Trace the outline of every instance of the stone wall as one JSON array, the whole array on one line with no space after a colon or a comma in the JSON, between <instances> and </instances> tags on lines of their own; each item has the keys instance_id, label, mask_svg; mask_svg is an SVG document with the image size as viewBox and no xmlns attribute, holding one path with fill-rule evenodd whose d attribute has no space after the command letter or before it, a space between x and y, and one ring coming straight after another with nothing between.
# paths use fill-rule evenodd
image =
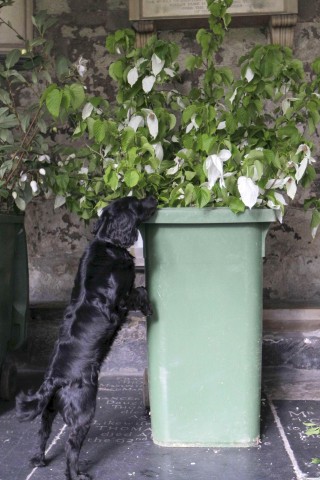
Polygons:
<instances>
[{"instance_id":1,"label":"stone wall","mask_svg":"<svg viewBox=\"0 0 320 480\"><path fill-rule=\"evenodd\" d=\"M63 209L54 212L51 202L37 201L28 208L26 220L30 261L30 295L32 303L51 302L64 302L69 298L76 267L80 256L90 236L90 228L82 223L75 217ZM44 10L58 17L58 23L52 35L56 50L69 56L75 61L81 56L89 60L89 86L93 91L103 93L112 102L113 96L112 84L106 79L107 69L113 58L107 55L104 47L106 34L111 31L129 26L127 1L121 0L35 0L35 11ZM312 241L307 217L302 213L301 198L288 211L282 225L278 224L271 228L266 240L266 256L264 264L264 281L265 301L271 303L320 303L320 234L316 240ZM304 1L299 0L299 21L295 33L294 54L306 62L320 52L320 4L315 0ZM238 58L256 44L267 42L267 28L261 27L251 27L231 28L227 36L222 50L217 57L218 63L237 69ZM162 38L177 41L181 47L180 63L183 63L185 56L196 49L195 36L196 30L162 31L158 33ZM319 195L320 187L319 181L314 189ZM186 73L185 82L191 82L191 78Z\"/></svg>"}]
</instances>

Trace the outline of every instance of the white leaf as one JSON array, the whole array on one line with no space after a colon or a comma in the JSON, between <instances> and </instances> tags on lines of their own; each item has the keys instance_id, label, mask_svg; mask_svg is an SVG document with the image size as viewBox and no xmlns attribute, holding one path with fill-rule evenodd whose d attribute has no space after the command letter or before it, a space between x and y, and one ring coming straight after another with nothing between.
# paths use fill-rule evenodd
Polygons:
<instances>
[{"instance_id":1,"label":"white leaf","mask_svg":"<svg viewBox=\"0 0 320 480\"><path fill-rule=\"evenodd\" d=\"M175 163L177 164L173 167L169 168L166 172L167 175L174 175L176 172L177 174L177 172L179 168L179 163Z\"/></svg>"},{"instance_id":2,"label":"white leaf","mask_svg":"<svg viewBox=\"0 0 320 480\"><path fill-rule=\"evenodd\" d=\"M127 80L131 87L137 82L138 78L138 71L136 67L134 67L129 71L127 76Z\"/></svg>"},{"instance_id":3,"label":"white leaf","mask_svg":"<svg viewBox=\"0 0 320 480\"><path fill-rule=\"evenodd\" d=\"M164 68L165 73L172 78L175 76L175 71L169 68Z\"/></svg>"},{"instance_id":4,"label":"white leaf","mask_svg":"<svg viewBox=\"0 0 320 480\"><path fill-rule=\"evenodd\" d=\"M232 104L237 94L237 87L230 98L230 100L231 104Z\"/></svg>"},{"instance_id":5,"label":"white leaf","mask_svg":"<svg viewBox=\"0 0 320 480\"><path fill-rule=\"evenodd\" d=\"M258 198L259 193L259 189L257 185L251 180L253 179L243 176L242 176L238 178L238 183L237 181L238 188L241 198L241 199L245 205L251 209L256 203Z\"/></svg>"},{"instance_id":6,"label":"white leaf","mask_svg":"<svg viewBox=\"0 0 320 480\"><path fill-rule=\"evenodd\" d=\"M196 115L194 114L193 116L192 114L191 121L186 128L186 133L189 133L194 127L196 131L197 129L198 131L199 127L196 121Z\"/></svg>"},{"instance_id":7,"label":"white leaf","mask_svg":"<svg viewBox=\"0 0 320 480\"><path fill-rule=\"evenodd\" d=\"M150 134L154 139L157 137L158 133L158 121L157 117L154 112L151 111L147 116L147 124Z\"/></svg>"},{"instance_id":8,"label":"white leaf","mask_svg":"<svg viewBox=\"0 0 320 480\"><path fill-rule=\"evenodd\" d=\"M57 195L55 199L54 205L54 209L56 209L60 207L65 204L66 200L67 199L63 196L59 195Z\"/></svg>"},{"instance_id":9,"label":"white leaf","mask_svg":"<svg viewBox=\"0 0 320 480\"><path fill-rule=\"evenodd\" d=\"M50 157L47 155L43 154L39 156L38 159L39 162L45 162L50 163Z\"/></svg>"},{"instance_id":10,"label":"white leaf","mask_svg":"<svg viewBox=\"0 0 320 480\"><path fill-rule=\"evenodd\" d=\"M277 218L280 223L284 222L283 221L283 213L281 209L280 207L280 209L276 209L275 212Z\"/></svg>"},{"instance_id":11,"label":"white leaf","mask_svg":"<svg viewBox=\"0 0 320 480\"><path fill-rule=\"evenodd\" d=\"M267 190L271 189L282 188L285 186L290 179L290 177L286 177L282 179L270 179L267 183L265 187Z\"/></svg>"},{"instance_id":12,"label":"white leaf","mask_svg":"<svg viewBox=\"0 0 320 480\"><path fill-rule=\"evenodd\" d=\"M129 128L130 127L135 130L136 132L138 128L142 126L143 128L144 124L144 119L142 116L138 115L133 115L135 116L132 116L128 124Z\"/></svg>"},{"instance_id":13,"label":"white leaf","mask_svg":"<svg viewBox=\"0 0 320 480\"><path fill-rule=\"evenodd\" d=\"M295 196L297 191L297 187L296 182L292 179L290 179L286 185L287 195L293 200Z\"/></svg>"},{"instance_id":14,"label":"white leaf","mask_svg":"<svg viewBox=\"0 0 320 480\"><path fill-rule=\"evenodd\" d=\"M159 142L157 143L152 145L154 149L156 158L161 161L163 160L164 156L163 148L161 143Z\"/></svg>"},{"instance_id":15,"label":"white leaf","mask_svg":"<svg viewBox=\"0 0 320 480\"><path fill-rule=\"evenodd\" d=\"M149 93L152 89L156 79L155 76L151 75L144 78L142 82L142 86L145 93Z\"/></svg>"},{"instance_id":16,"label":"white leaf","mask_svg":"<svg viewBox=\"0 0 320 480\"><path fill-rule=\"evenodd\" d=\"M20 197L16 197L15 199L15 203L18 208L23 211L24 211L26 207L26 203L25 200Z\"/></svg>"},{"instance_id":17,"label":"white leaf","mask_svg":"<svg viewBox=\"0 0 320 480\"><path fill-rule=\"evenodd\" d=\"M36 181L32 180L30 183L30 186L34 194L35 193L36 193L38 189L38 185Z\"/></svg>"},{"instance_id":18,"label":"white leaf","mask_svg":"<svg viewBox=\"0 0 320 480\"><path fill-rule=\"evenodd\" d=\"M275 196L275 200L276 198L277 202L283 205L287 205L287 203L284 198L283 195L278 192L275 192L274 194Z\"/></svg>"},{"instance_id":19,"label":"white leaf","mask_svg":"<svg viewBox=\"0 0 320 480\"><path fill-rule=\"evenodd\" d=\"M296 155L300 153L300 152L304 152L307 157L310 157L311 155L311 151L309 146L305 144L301 144L298 148L296 152Z\"/></svg>"},{"instance_id":20,"label":"white leaf","mask_svg":"<svg viewBox=\"0 0 320 480\"><path fill-rule=\"evenodd\" d=\"M165 61L160 59L156 54L153 54L151 59L152 63L152 71L155 76L159 73L160 73L164 66L165 62Z\"/></svg>"},{"instance_id":21,"label":"white leaf","mask_svg":"<svg viewBox=\"0 0 320 480\"><path fill-rule=\"evenodd\" d=\"M295 177L298 183L300 181L304 174L308 164L308 157L304 157L297 169L296 172Z\"/></svg>"},{"instance_id":22,"label":"white leaf","mask_svg":"<svg viewBox=\"0 0 320 480\"><path fill-rule=\"evenodd\" d=\"M153 168L149 165L147 165L143 168L145 169L146 173L151 174L155 172Z\"/></svg>"},{"instance_id":23,"label":"white leaf","mask_svg":"<svg viewBox=\"0 0 320 480\"><path fill-rule=\"evenodd\" d=\"M282 109L284 115L290 107L290 101L288 99L284 99L282 102Z\"/></svg>"},{"instance_id":24,"label":"white leaf","mask_svg":"<svg viewBox=\"0 0 320 480\"><path fill-rule=\"evenodd\" d=\"M231 157L231 153L230 151L226 149L222 149L218 154L219 158L220 157L223 162L229 160Z\"/></svg>"},{"instance_id":25,"label":"white leaf","mask_svg":"<svg viewBox=\"0 0 320 480\"><path fill-rule=\"evenodd\" d=\"M245 77L249 83L250 82L253 80L254 76L254 74L251 68L249 67L248 67L245 74Z\"/></svg>"},{"instance_id":26,"label":"white leaf","mask_svg":"<svg viewBox=\"0 0 320 480\"><path fill-rule=\"evenodd\" d=\"M317 231L319 227L319 226L312 228L311 233L313 239L315 238Z\"/></svg>"},{"instance_id":27,"label":"white leaf","mask_svg":"<svg viewBox=\"0 0 320 480\"><path fill-rule=\"evenodd\" d=\"M221 130L226 128L226 121L223 121L219 123L217 127L217 130Z\"/></svg>"},{"instance_id":28,"label":"white leaf","mask_svg":"<svg viewBox=\"0 0 320 480\"><path fill-rule=\"evenodd\" d=\"M218 155L213 154L206 158L205 167L207 172L208 180L208 188L211 189L215 184L218 178L224 177L223 176L223 163L221 159Z\"/></svg>"},{"instance_id":29,"label":"white leaf","mask_svg":"<svg viewBox=\"0 0 320 480\"><path fill-rule=\"evenodd\" d=\"M90 102L89 102L85 104L82 111L82 119L84 120L90 116L92 112L94 107L93 106Z\"/></svg>"},{"instance_id":30,"label":"white leaf","mask_svg":"<svg viewBox=\"0 0 320 480\"><path fill-rule=\"evenodd\" d=\"M193 123L191 122L187 125L186 129L186 133L189 133L194 127Z\"/></svg>"},{"instance_id":31,"label":"white leaf","mask_svg":"<svg viewBox=\"0 0 320 480\"><path fill-rule=\"evenodd\" d=\"M179 107L180 107L183 111L186 107L184 103L181 98L182 97L177 97L177 103Z\"/></svg>"},{"instance_id":32,"label":"white leaf","mask_svg":"<svg viewBox=\"0 0 320 480\"><path fill-rule=\"evenodd\" d=\"M147 61L147 59L142 57L136 62L136 66L138 67L142 64Z\"/></svg>"}]
</instances>

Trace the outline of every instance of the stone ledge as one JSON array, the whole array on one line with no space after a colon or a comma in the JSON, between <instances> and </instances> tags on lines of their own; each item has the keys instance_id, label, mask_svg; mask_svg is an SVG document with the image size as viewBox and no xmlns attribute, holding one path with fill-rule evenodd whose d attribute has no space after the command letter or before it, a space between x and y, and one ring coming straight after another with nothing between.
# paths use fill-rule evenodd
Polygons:
<instances>
[{"instance_id":1,"label":"stone ledge","mask_svg":"<svg viewBox=\"0 0 320 480\"><path fill-rule=\"evenodd\" d=\"M312 307L309 308L305 307L296 307L294 308L268 308L263 310L263 324L265 332L315 332L320 331L320 308Z\"/></svg>"}]
</instances>

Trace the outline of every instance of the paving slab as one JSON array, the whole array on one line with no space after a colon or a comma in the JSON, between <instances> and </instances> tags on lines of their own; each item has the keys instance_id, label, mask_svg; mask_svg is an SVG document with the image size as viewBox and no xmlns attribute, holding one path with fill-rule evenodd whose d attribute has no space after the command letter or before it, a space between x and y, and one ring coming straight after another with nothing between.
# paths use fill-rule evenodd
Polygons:
<instances>
[{"instance_id":1,"label":"paving slab","mask_svg":"<svg viewBox=\"0 0 320 480\"><path fill-rule=\"evenodd\" d=\"M177 448L159 447L152 442L152 436L149 412L145 409L142 399L143 380L141 376L101 376L96 415L81 454L82 468L99 480L152 479L167 480L208 480L293 480L297 478L269 404L264 398L262 404L262 436L260 446L252 448ZM44 468L31 468L27 461L32 456L35 437L39 424L38 419L31 423L19 423L14 416L13 403L0 402L0 480L63 480L65 467L64 446L67 436L67 429L61 420L57 420L48 447L48 465ZM285 403L280 406L285 410Z\"/></svg>"}]
</instances>

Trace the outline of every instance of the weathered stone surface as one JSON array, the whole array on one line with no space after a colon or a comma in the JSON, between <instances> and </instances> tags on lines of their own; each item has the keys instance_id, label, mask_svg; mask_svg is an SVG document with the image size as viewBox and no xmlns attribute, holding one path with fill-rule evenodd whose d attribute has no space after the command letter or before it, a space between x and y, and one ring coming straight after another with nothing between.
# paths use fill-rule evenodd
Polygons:
<instances>
[{"instance_id":1,"label":"weathered stone surface","mask_svg":"<svg viewBox=\"0 0 320 480\"><path fill-rule=\"evenodd\" d=\"M31 302L66 301L69 297L77 264L90 235L90 228L62 209L54 212L50 202L37 202L28 209L26 223L29 244L30 262L30 282ZM88 85L95 93L104 94L109 101L114 100L113 84L107 77L107 68L114 58L105 51L105 37L110 31L129 26L128 15L128 5L126 1L100 0L93 2L84 2L80 0L59 0L52 2L45 0L35 0L35 10L46 9L58 18L58 24L53 34L56 50L68 55L75 61L81 56L89 60L88 69ZM270 302L284 301L320 303L320 237L312 241L309 226L310 215L305 216L302 206L304 197L300 196L296 203L289 209L282 225L276 225L271 228L266 243L266 256L264 268L264 284L265 298ZM320 38L320 5L314 0L307 2L299 0L300 13L299 22L295 31L294 54L305 62L309 62L318 54ZM257 43L267 43L268 32L266 27L231 28L221 51L216 57L217 64L230 66L237 74L239 58ZM197 45L195 41L196 30L168 31L159 32L162 39L177 41L181 47L179 61L183 67L186 56L197 51ZM182 75L187 89L194 79L187 72ZM314 195L319 195L320 185L319 180L311 192ZM316 140L317 150L320 151L320 141Z\"/></svg>"}]
</instances>

